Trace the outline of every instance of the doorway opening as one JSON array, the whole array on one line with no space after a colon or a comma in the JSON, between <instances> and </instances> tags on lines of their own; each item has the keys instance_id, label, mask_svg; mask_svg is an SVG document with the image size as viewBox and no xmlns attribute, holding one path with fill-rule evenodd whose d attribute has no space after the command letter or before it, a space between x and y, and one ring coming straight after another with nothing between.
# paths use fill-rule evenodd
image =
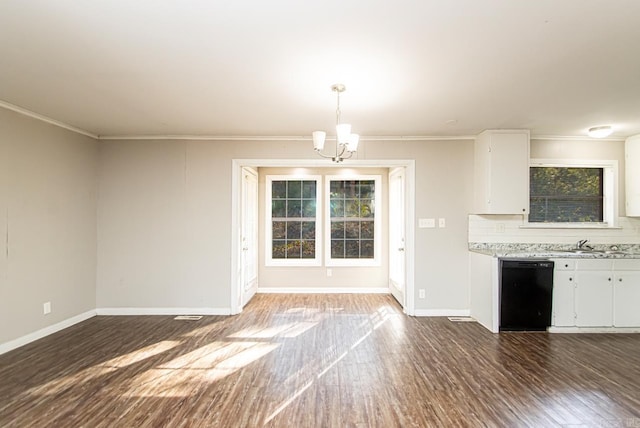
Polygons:
<instances>
[{"instance_id":1,"label":"doorway opening","mask_svg":"<svg viewBox=\"0 0 640 428\"><path fill-rule=\"evenodd\" d=\"M408 315L414 315L414 248L415 196L415 160L380 160L376 161L354 160L340 166L329 164L322 160L233 159L232 164L232 263L230 287L231 305L230 309L232 314L239 314L258 289L259 275L253 275L258 269L257 246L262 245L257 238L248 237L252 232L251 222L256 226L258 206L255 187L257 180L253 180L252 174L257 172L259 168L351 168L362 170L369 168L386 168L389 172L389 181L383 197L387 199L389 206L388 214L383 221L388 222L389 232L386 251L389 260L383 260L389 267L388 290L401 305Z\"/></svg>"}]
</instances>

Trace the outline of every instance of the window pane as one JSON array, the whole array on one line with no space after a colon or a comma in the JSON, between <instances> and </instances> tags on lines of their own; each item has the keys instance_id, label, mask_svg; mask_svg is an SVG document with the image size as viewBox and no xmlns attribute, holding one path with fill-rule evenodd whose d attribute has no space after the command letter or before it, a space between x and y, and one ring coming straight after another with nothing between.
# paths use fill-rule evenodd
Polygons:
<instances>
[{"instance_id":1,"label":"window pane","mask_svg":"<svg viewBox=\"0 0 640 428\"><path fill-rule=\"evenodd\" d=\"M315 217L316 209L316 201L317 200L314 199L310 200L303 200L302 203L302 217L310 217L314 218Z\"/></svg>"},{"instance_id":2,"label":"window pane","mask_svg":"<svg viewBox=\"0 0 640 428\"><path fill-rule=\"evenodd\" d=\"M360 186L360 198L365 199L369 199L374 197L374 181L367 180L369 181L361 181Z\"/></svg>"},{"instance_id":3,"label":"window pane","mask_svg":"<svg viewBox=\"0 0 640 428\"><path fill-rule=\"evenodd\" d=\"M345 254L346 258L359 258L360 254L360 242L357 240L349 240L345 241Z\"/></svg>"},{"instance_id":4,"label":"window pane","mask_svg":"<svg viewBox=\"0 0 640 428\"><path fill-rule=\"evenodd\" d=\"M365 221L361 222L361 238L364 239L373 239L374 237L374 222L372 221Z\"/></svg>"},{"instance_id":5,"label":"window pane","mask_svg":"<svg viewBox=\"0 0 640 428\"><path fill-rule=\"evenodd\" d=\"M333 198L330 202L330 206L331 212L330 214L332 218L337 217L344 217L344 201L342 200L333 200Z\"/></svg>"},{"instance_id":6,"label":"window pane","mask_svg":"<svg viewBox=\"0 0 640 428\"><path fill-rule=\"evenodd\" d=\"M302 258L307 259L311 259L315 258L315 241L313 240L303 240L302 243Z\"/></svg>"},{"instance_id":7,"label":"window pane","mask_svg":"<svg viewBox=\"0 0 640 428\"><path fill-rule=\"evenodd\" d=\"M311 239L315 239L315 222L302 222L301 225L301 237L306 240Z\"/></svg>"},{"instance_id":8,"label":"window pane","mask_svg":"<svg viewBox=\"0 0 640 428\"><path fill-rule=\"evenodd\" d=\"M287 184L287 198L293 198L300 199L302 196L302 182L300 181L288 181Z\"/></svg>"},{"instance_id":9,"label":"window pane","mask_svg":"<svg viewBox=\"0 0 640 428\"><path fill-rule=\"evenodd\" d=\"M281 239L285 239L286 237L286 222L282 221L273 221L272 224L272 237L274 240Z\"/></svg>"},{"instance_id":10,"label":"window pane","mask_svg":"<svg viewBox=\"0 0 640 428\"><path fill-rule=\"evenodd\" d=\"M286 198L286 181L273 181L272 184L272 199L282 199Z\"/></svg>"},{"instance_id":11,"label":"window pane","mask_svg":"<svg viewBox=\"0 0 640 428\"><path fill-rule=\"evenodd\" d=\"M360 238L360 222L354 221L344 222L345 226L345 238L358 239Z\"/></svg>"},{"instance_id":12,"label":"window pane","mask_svg":"<svg viewBox=\"0 0 640 428\"><path fill-rule=\"evenodd\" d=\"M372 240L362 240L361 243L361 258L374 258L374 241Z\"/></svg>"},{"instance_id":13,"label":"window pane","mask_svg":"<svg viewBox=\"0 0 640 428\"><path fill-rule=\"evenodd\" d=\"M290 221L292 222L287 222L287 240L297 240L301 238L301 222L295 221Z\"/></svg>"},{"instance_id":14,"label":"window pane","mask_svg":"<svg viewBox=\"0 0 640 428\"><path fill-rule=\"evenodd\" d=\"M286 217L286 200L272 200L272 217L275 218L279 218Z\"/></svg>"},{"instance_id":15,"label":"window pane","mask_svg":"<svg viewBox=\"0 0 640 428\"><path fill-rule=\"evenodd\" d=\"M286 254L286 242L283 240L273 240L272 245L272 258L277 259L281 259L285 258Z\"/></svg>"},{"instance_id":16,"label":"window pane","mask_svg":"<svg viewBox=\"0 0 640 428\"><path fill-rule=\"evenodd\" d=\"M316 195L316 182L314 181L303 181L303 192L302 197L308 199L314 199L315 201Z\"/></svg>"},{"instance_id":17,"label":"window pane","mask_svg":"<svg viewBox=\"0 0 640 428\"><path fill-rule=\"evenodd\" d=\"M603 222L604 190L604 168L549 167L548 167L530 167L530 207L529 222Z\"/></svg>"},{"instance_id":18,"label":"window pane","mask_svg":"<svg viewBox=\"0 0 640 428\"><path fill-rule=\"evenodd\" d=\"M333 240L332 238L331 243L331 254L332 258L344 258L344 241L342 240Z\"/></svg>"},{"instance_id":19,"label":"window pane","mask_svg":"<svg viewBox=\"0 0 640 428\"><path fill-rule=\"evenodd\" d=\"M331 181L330 186L330 196L333 200L334 198L338 199L343 199L344 197L344 183L341 181Z\"/></svg>"},{"instance_id":20,"label":"window pane","mask_svg":"<svg viewBox=\"0 0 640 428\"><path fill-rule=\"evenodd\" d=\"M286 249L287 247L286 255L287 253L287 258L301 258L301 242L298 240L294 241L288 241L287 244Z\"/></svg>"},{"instance_id":21,"label":"window pane","mask_svg":"<svg viewBox=\"0 0 640 428\"><path fill-rule=\"evenodd\" d=\"M300 200L289 200L291 199L287 200L287 217L291 218L292 217L301 217L302 215L302 201Z\"/></svg>"},{"instance_id":22,"label":"window pane","mask_svg":"<svg viewBox=\"0 0 640 428\"><path fill-rule=\"evenodd\" d=\"M331 238L334 239L343 239L345 235L345 231L344 230L345 226L344 222L338 221L334 221L336 222L331 222Z\"/></svg>"},{"instance_id":23,"label":"window pane","mask_svg":"<svg viewBox=\"0 0 640 428\"><path fill-rule=\"evenodd\" d=\"M345 181L344 184L344 190L345 198L357 198L359 195L358 189L359 187L359 182L357 181Z\"/></svg>"}]
</instances>

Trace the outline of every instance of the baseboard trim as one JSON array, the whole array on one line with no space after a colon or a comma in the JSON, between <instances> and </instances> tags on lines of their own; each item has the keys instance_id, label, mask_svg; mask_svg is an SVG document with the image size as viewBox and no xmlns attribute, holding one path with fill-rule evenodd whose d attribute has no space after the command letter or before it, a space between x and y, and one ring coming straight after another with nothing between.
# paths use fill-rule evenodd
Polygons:
<instances>
[{"instance_id":1,"label":"baseboard trim","mask_svg":"<svg viewBox=\"0 0 640 428\"><path fill-rule=\"evenodd\" d=\"M414 312L414 316L419 317L466 317L470 316L470 310L466 309L461 310L459 309L416 309Z\"/></svg>"},{"instance_id":2,"label":"baseboard trim","mask_svg":"<svg viewBox=\"0 0 640 428\"><path fill-rule=\"evenodd\" d=\"M258 293L267 294L390 294L389 288L379 287L360 288L356 287L307 287L303 288L299 287L269 287L267 288L258 288Z\"/></svg>"},{"instance_id":3,"label":"baseboard trim","mask_svg":"<svg viewBox=\"0 0 640 428\"><path fill-rule=\"evenodd\" d=\"M146 307L142 308L136 307L113 307L109 308L100 308L96 309L97 316L128 316L151 315L230 315L231 313L230 308L156 308Z\"/></svg>"},{"instance_id":4,"label":"baseboard trim","mask_svg":"<svg viewBox=\"0 0 640 428\"><path fill-rule=\"evenodd\" d=\"M0 355L8 352L40 339L77 324L97 315L95 310L91 310L41 329L34 332L2 344L0 344Z\"/></svg>"},{"instance_id":5,"label":"baseboard trim","mask_svg":"<svg viewBox=\"0 0 640 428\"><path fill-rule=\"evenodd\" d=\"M548 330L549 333L640 333L640 327L549 327Z\"/></svg>"}]
</instances>

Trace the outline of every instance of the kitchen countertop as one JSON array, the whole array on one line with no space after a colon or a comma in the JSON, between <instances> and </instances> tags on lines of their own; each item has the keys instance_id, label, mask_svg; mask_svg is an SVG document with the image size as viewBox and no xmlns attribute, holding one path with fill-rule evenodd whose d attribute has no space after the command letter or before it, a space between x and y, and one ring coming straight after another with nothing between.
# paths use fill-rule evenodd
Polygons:
<instances>
[{"instance_id":1,"label":"kitchen countertop","mask_svg":"<svg viewBox=\"0 0 640 428\"><path fill-rule=\"evenodd\" d=\"M579 253L570 252L575 246L555 244L540 244L486 243L469 243L469 251L494 257L527 258L569 258L592 259L640 259L640 245L635 244L615 245L617 244L601 245L595 246L594 251L587 251ZM607 253L604 251L611 251L612 247L618 250L613 253Z\"/></svg>"}]
</instances>

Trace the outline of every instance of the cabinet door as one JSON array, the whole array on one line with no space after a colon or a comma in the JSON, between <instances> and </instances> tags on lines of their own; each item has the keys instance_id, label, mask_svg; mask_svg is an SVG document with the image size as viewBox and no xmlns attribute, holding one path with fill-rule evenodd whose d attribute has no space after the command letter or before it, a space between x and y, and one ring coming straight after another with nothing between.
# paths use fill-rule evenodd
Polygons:
<instances>
[{"instance_id":1,"label":"cabinet door","mask_svg":"<svg viewBox=\"0 0 640 428\"><path fill-rule=\"evenodd\" d=\"M583 327L604 327L613 325L613 300L612 291L613 275L611 271L577 271L576 276L575 301L576 325Z\"/></svg>"},{"instance_id":2,"label":"cabinet door","mask_svg":"<svg viewBox=\"0 0 640 428\"><path fill-rule=\"evenodd\" d=\"M629 271L627 272L616 272L614 277L613 292L613 319L615 327L640 327L640 272Z\"/></svg>"},{"instance_id":3,"label":"cabinet door","mask_svg":"<svg viewBox=\"0 0 640 428\"><path fill-rule=\"evenodd\" d=\"M529 207L529 141L528 134L522 133L511 133L507 134L495 133L491 139L490 148L491 152L490 157L490 191L489 200L490 204L489 212L499 214L527 214Z\"/></svg>"},{"instance_id":4,"label":"cabinet door","mask_svg":"<svg viewBox=\"0 0 640 428\"><path fill-rule=\"evenodd\" d=\"M627 138L625 145L625 160L626 164L625 169L626 210L626 216L640 216L640 134Z\"/></svg>"},{"instance_id":5,"label":"cabinet door","mask_svg":"<svg viewBox=\"0 0 640 428\"><path fill-rule=\"evenodd\" d=\"M474 175L474 200L475 212L479 214L527 214L529 207L529 133L525 130L487 130L478 135L475 142Z\"/></svg>"},{"instance_id":6,"label":"cabinet door","mask_svg":"<svg viewBox=\"0 0 640 428\"><path fill-rule=\"evenodd\" d=\"M575 272L571 271L556 271L554 274L553 297L553 311L552 322L553 326L575 326L576 322L575 317L574 299L575 291Z\"/></svg>"}]
</instances>

